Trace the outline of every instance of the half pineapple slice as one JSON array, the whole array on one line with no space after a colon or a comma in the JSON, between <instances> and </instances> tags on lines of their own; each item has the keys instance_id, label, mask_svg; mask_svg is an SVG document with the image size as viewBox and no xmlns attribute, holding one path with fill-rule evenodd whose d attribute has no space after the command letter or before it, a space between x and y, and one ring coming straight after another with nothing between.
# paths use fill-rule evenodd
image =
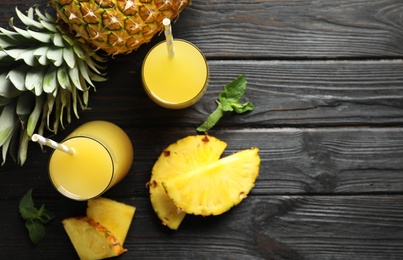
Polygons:
<instances>
[{"instance_id":1,"label":"half pineapple slice","mask_svg":"<svg viewBox=\"0 0 403 260\"><path fill-rule=\"evenodd\" d=\"M80 259L85 260L90 260L107 258L117 256L125 252L126 251L119 242L116 237L112 235L112 233L103 226L91 218L85 217L79 217L77 218L67 218L62 221L64 228L70 239Z\"/></svg>"},{"instance_id":2,"label":"half pineapple slice","mask_svg":"<svg viewBox=\"0 0 403 260\"><path fill-rule=\"evenodd\" d=\"M122 246L123 246L126 236L130 227L131 222L135 213L136 208L132 206L126 204L102 197L97 197L99 198L92 199L87 202L88 206L86 212L88 217L91 218L100 223L104 226L115 236Z\"/></svg>"},{"instance_id":3,"label":"half pineapple slice","mask_svg":"<svg viewBox=\"0 0 403 260\"><path fill-rule=\"evenodd\" d=\"M166 225L170 228L176 230L182 221L186 213L178 211L178 209L167 195L162 185L162 182L169 179L174 176L194 170L218 160L228 144L214 137L206 135L197 135L195 136L188 136L168 146L162 153L153 167L151 179L148 184L150 193L151 202L154 210L164 225Z\"/></svg>"},{"instance_id":4,"label":"half pineapple slice","mask_svg":"<svg viewBox=\"0 0 403 260\"><path fill-rule=\"evenodd\" d=\"M253 187L259 172L260 164L260 158L258 154L258 148L251 148L253 149L244 150L223 158L218 161L208 164L191 171L164 179L162 183L168 195L172 200L176 206L186 213L205 216L210 215L218 215L227 211L232 207L239 204L247 195Z\"/></svg>"}]
</instances>

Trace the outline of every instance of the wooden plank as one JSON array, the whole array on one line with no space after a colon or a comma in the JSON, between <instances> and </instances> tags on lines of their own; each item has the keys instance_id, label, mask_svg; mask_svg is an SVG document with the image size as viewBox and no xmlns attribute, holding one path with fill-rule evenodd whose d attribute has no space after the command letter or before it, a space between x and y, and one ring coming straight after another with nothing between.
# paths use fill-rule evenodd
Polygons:
<instances>
[{"instance_id":1,"label":"wooden plank","mask_svg":"<svg viewBox=\"0 0 403 260\"><path fill-rule=\"evenodd\" d=\"M400 58L403 53L403 33L401 21L401 14L402 2L398 0L376 1L354 0L328 1L312 1L308 0L286 1L264 1L258 0L236 1L193 1L193 5L181 15L181 19L173 30L177 37L188 39L196 43L211 58L255 57L259 59L276 57L296 59L295 58L379 57L384 56Z\"/></svg>"},{"instance_id":2,"label":"wooden plank","mask_svg":"<svg viewBox=\"0 0 403 260\"><path fill-rule=\"evenodd\" d=\"M181 110L171 110L158 107L145 94L140 79L142 55L140 52L136 63L127 57L117 58L109 64L109 81L97 85L97 93L91 93L90 104L93 110L87 112L90 118L102 117L108 120L119 120L123 123L130 121L131 125L142 127L166 127L178 125L195 127L203 122L216 107L215 101L225 85L241 74L246 74L248 84L245 99L252 101L255 105L254 111L241 115L226 115L220 122L219 127L241 127L320 126L333 126L362 125L369 126L401 125L403 121L403 60L361 61L209 61L210 73L210 84L206 94L195 106ZM128 78L132 80L121 80Z\"/></svg>"},{"instance_id":3,"label":"wooden plank","mask_svg":"<svg viewBox=\"0 0 403 260\"><path fill-rule=\"evenodd\" d=\"M227 1L215 0L213 1L193 1L192 5L181 14L180 18L173 28L175 37L185 39L193 42L200 47L209 59L223 58L227 59L238 58L254 58L258 59L269 58L299 59L304 58L336 58L347 57L351 58L386 57L400 58L403 54L403 32L400 20L402 4L400 0L371 1L361 0L319 1L302 0L290 1L264 1L258 0L236 1ZM7 24L7 18L14 16L14 6L18 5L22 10L36 4L47 5L47 0L28 0L23 2L5 1L0 2L0 21L3 26Z\"/></svg>"},{"instance_id":4,"label":"wooden plank","mask_svg":"<svg viewBox=\"0 0 403 260\"><path fill-rule=\"evenodd\" d=\"M229 143L224 156L254 146L260 148L261 164L260 175L252 191L253 195L284 194L357 194L380 193L394 194L403 192L403 128L332 128L302 129L292 128L270 129L219 130L209 133ZM133 143L134 149L134 158L133 165L125 180L109 191L107 195L123 198L134 197L148 197L148 191L145 183L149 181L152 167L158 157L165 147L177 140L186 136L195 134L194 129L177 127L179 128L153 129L125 128ZM31 188L36 189L40 197L57 198L61 197L49 182L46 163L51 152L41 153L38 145L31 144L27 163L21 168L17 167L11 161L0 169L0 187L3 199L18 199L22 193Z\"/></svg>"},{"instance_id":5,"label":"wooden plank","mask_svg":"<svg viewBox=\"0 0 403 260\"><path fill-rule=\"evenodd\" d=\"M152 210L148 198L127 198L121 201L136 206L137 210L124 246L129 250L119 259L188 259L207 258L234 259L380 259L399 259L403 253L403 227L401 203L403 199L403 195L384 196L260 196L252 195L225 214L214 217L205 217L187 216L178 231L169 231L166 227L162 226ZM44 203L50 209L57 213L56 219L47 225L45 240L36 246L31 245L26 232L24 224L17 210L19 204L15 201L0 201L0 207L14 210L0 215L0 230L2 241L0 245L1 256L11 259L75 259L75 253L60 222L65 217L84 215L85 204L68 200L48 200L36 199L36 203Z\"/></svg>"}]
</instances>

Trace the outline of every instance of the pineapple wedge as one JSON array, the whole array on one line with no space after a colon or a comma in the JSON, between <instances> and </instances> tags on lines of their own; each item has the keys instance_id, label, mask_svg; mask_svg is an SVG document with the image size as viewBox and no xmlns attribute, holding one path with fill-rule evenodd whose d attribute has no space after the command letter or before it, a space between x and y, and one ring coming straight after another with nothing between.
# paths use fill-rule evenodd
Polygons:
<instances>
[{"instance_id":1,"label":"pineapple wedge","mask_svg":"<svg viewBox=\"0 0 403 260\"><path fill-rule=\"evenodd\" d=\"M127 234L130 227L131 222L134 216L136 208L132 206L126 204L102 197L97 197L99 198L92 199L87 202L88 207L87 208L86 213L88 217L93 219L100 223L104 226L115 236L122 246L123 246Z\"/></svg>"},{"instance_id":2,"label":"pineapple wedge","mask_svg":"<svg viewBox=\"0 0 403 260\"><path fill-rule=\"evenodd\" d=\"M218 215L227 211L232 207L239 204L247 195L252 188L259 173L260 163L260 158L258 154L259 148L252 148L238 152L214 162L200 167L182 174L174 175L169 178L165 178L162 182L167 194L172 200L176 206L186 213L205 216L210 215Z\"/></svg>"},{"instance_id":3,"label":"pineapple wedge","mask_svg":"<svg viewBox=\"0 0 403 260\"><path fill-rule=\"evenodd\" d=\"M119 242L115 236L103 226L93 219L86 217L79 217L75 218L67 218L62 221L64 228L70 239L78 255L81 260L90 260L101 259L118 256L126 251Z\"/></svg>"},{"instance_id":4,"label":"pineapple wedge","mask_svg":"<svg viewBox=\"0 0 403 260\"><path fill-rule=\"evenodd\" d=\"M162 182L174 176L194 170L218 160L228 144L214 137L206 135L187 136L168 146L162 153L154 165L152 171L151 179L148 183L150 198L153 208L162 223L172 229L176 230L179 226L186 214L185 212L180 212L173 202L167 195L162 185Z\"/></svg>"}]
</instances>

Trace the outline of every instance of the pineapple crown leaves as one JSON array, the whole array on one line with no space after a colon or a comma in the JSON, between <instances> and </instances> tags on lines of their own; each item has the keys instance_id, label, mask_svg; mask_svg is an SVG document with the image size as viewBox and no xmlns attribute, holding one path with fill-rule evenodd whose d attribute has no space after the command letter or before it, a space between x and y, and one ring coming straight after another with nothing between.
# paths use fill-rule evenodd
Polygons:
<instances>
[{"instance_id":1,"label":"pineapple crown leaves","mask_svg":"<svg viewBox=\"0 0 403 260\"><path fill-rule=\"evenodd\" d=\"M55 18L47 12L42 13L37 6L29 8L26 15L17 8L15 9L18 20L10 19L8 29L0 27L0 145L4 164L8 154L21 165L26 161L28 144L30 137L35 131L40 134L44 134L45 129L56 133L60 127L64 128L65 122L70 123L73 114L78 118L78 108L86 109L89 101L89 90L95 87L94 82L106 81L104 72L106 59L98 55L87 46L71 36L57 23Z\"/></svg>"}]
</instances>

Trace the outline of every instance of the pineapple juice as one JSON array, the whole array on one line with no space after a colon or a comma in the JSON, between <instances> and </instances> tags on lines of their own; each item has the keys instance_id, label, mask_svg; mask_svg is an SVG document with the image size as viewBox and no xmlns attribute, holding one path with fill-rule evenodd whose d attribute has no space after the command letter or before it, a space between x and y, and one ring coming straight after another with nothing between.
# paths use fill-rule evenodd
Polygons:
<instances>
[{"instance_id":1,"label":"pineapple juice","mask_svg":"<svg viewBox=\"0 0 403 260\"><path fill-rule=\"evenodd\" d=\"M203 95L206 90L208 83L209 71L207 62L201 51L194 45L189 42L178 39L173 40L175 51L174 56L169 56L167 50L166 42L164 41L153 47L147 55L143 63L142 70L142 77L144 88L150 98L160 106L173 109L181 109L195 104Z\"/></svg>"},{"instance_id":2,"label":"pineapple juice","mask_svg":"<svg viewBox=\"0 0 403 260\"><path fill-rule=\"evenodd\" d=\"M132 145L130 139L122 129L111 123L103 121L92 121L79 127L66 137L63 143L74 150L74 154L70 155L64 152L58 150L54 150L51 156L49 164L49 172L51 181L57 190L64 195L69 198L77 200L87 200L96 197L100 195L120 181L127 173L132 165L133 155Z\"/></svg>"}]
</instances>

